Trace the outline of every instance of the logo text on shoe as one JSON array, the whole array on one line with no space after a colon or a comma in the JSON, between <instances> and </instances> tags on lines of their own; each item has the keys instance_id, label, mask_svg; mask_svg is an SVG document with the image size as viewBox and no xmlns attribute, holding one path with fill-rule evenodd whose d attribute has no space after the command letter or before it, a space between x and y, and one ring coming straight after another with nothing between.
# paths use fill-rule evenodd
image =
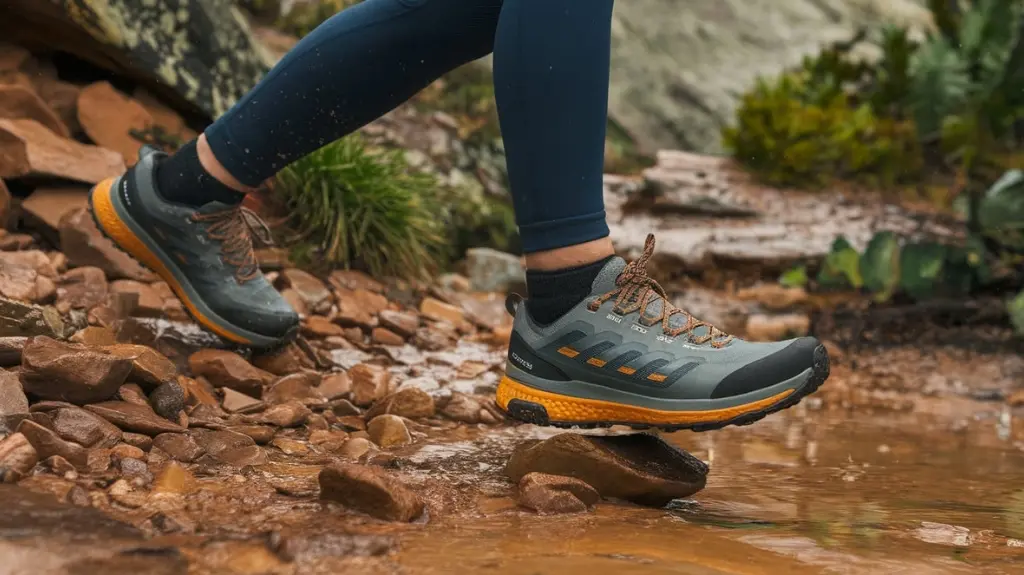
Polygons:
<instances>
[{"instance_id":1,"label":"logo text on shoe","mask_svg":"<svg viewBox=\"0 0 1024 575\"><path fill-rule=\"evenodd\" d=\"M515 361L524 367L529 370L533 370L533 366L532 363L525 360L513 352L512 357Z\"/></svg>"},{"instance_id":2,"label":"logo text on shoe","mask_svg":"<svg viewBox=\"0 0 1024 575\"><path fill-rule=\"evenodd\" d=\"M617 323L621 323L622 319L622 318L610 313L606 316L606 319L608 319Z\"/></svg>"},{"instance_id":3,"label":"logo text on shoe","mask_svg":"<svg viewBox=\"0 0 1024 575\"><path fill-rule=\"evenodd\" d=\"M631 325L632 329L641 333L644 334L648 333L648 329L647 329L636 324Z\"/></svg>"}]
</instances>

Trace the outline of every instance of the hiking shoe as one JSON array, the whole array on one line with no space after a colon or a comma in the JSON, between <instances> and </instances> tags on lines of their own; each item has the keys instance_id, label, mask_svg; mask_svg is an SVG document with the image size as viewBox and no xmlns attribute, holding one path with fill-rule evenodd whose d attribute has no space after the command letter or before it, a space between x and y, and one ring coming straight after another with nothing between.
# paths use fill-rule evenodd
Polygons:
<instances>
[{"instance_id":1,"label":"hiking shoe","mask_svg":"<svg viewBox=\"0 0 1024 575\"><path fill-rule=\"evenodd\" d=\"M166 155L151 148L144 147L135 166L122 176L106 180L96 185L90 194L90 209L99 229L121 249L157 273L171 288L195 320L210 331L234 343L259 348L273 347L290 338L297 331L298 315L261 273L255 256L251 234L269 242L269 229L255 214L240 206L211 202L198 208L166 201L155 188L154 167Z\"/></svg>"},{"instance_id":2,"label":"hiking shoe","mask_svg":"<svg viewBox=\"0 0 1024 575\"><path fill-rule=\"evenodd\" d=\"M628 265L620 258L611 259L595 279L590 296L551 325L538 325L532 318L518 296L511 296L506 304L514 319L506 370L497 390L497 403L513 418L538 425L600 427L622 424L638 428L689 429L701 431L752 423L773 412L789 407L818 388L829 375L829 358L823 345L812 336L772 343L754 343L735 338L671 305L660 285L647 275L646 264L654 250L654 236L648 236L642 257Z\"/></svg>"}]
</instances>

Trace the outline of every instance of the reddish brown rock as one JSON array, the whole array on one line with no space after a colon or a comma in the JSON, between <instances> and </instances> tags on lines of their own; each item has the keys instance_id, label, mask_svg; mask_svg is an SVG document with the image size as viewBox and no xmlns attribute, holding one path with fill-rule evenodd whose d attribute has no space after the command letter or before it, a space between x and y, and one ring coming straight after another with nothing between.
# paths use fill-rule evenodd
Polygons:
<instances>
[{"instance_id":1,"label":"reddish brown rock","mask_svg":"<svg viewBox=\"0 0 1024 575\"><path fill-rule=\"evenodd\" d=\"M84 145L59 136L34 120L21 119L15 120L0 119L0 178L16 178L32 175L64 178L94 184L104 179L119 175L125 171L125 164L120 154L100 147Z\"/></svg>"},{"instance_id":2,"label":"reddish brown rock","mask_svg":"<svg viewBox=\"0 0 1024 575\"><path fill-rule=\"evenodd\" d=\"M133 280L118 280L111 283L109 287L112 293L120 293L133 294L137 296L137 303L135 308L131 314L146 317L162 317L164 308L164 300L153 287L149 284Z\"/></svg>"},{"instance_id":3,"label":"reddish brown rock","mask_svg":"<svg viewBox=\"0 0 1024 575\"><path fill-rule=\"evenodd\" d=\"M196 441L206 452L207 456L216 462L239 467L266 463L267 459L266 453L247 435L225 430L195 430L194 435Z\"/></svg>"},{"instance_id":4,"label":"reddish brown rock","mask_svg":"<svg viewBox=\"0 0 1024 575\"><path fill-rule=\"evenodd\" d=\"M404 446L412 443L412 437L403 419L395 415L387 414L375 416L367 425L366 431L369 435L371 440L377 445L385 449Z\"/></svg>"},{"instance_id":5,"label":"reddish brown rock","mask_svg":"<svg viewBox=\"0 0 1024 575\"><path fill-rule=\"evenodd\" d=\"M194 375L205 377L214 387L226 387L258 398L262 396L263 388L271 383L275 379L274 375L250 364L243 358L236 354L225 350L205 349L192 354L189 358L189 366Z\"/></svg>"},{"instance_id":6,"label":"reddish brown rock","mask_svg":"<svg viewBox=\"0 0 1024 575\"><path fill-rule=\"evenodd\" d=\"M352 383L352 400L356 405L365 407L382 398L390 392L391 376L387 369L378 365L360 364L347 371Z\"/></svg>"},{"instance_id":7,"label":"reddish brown rock","mask_svg":"<svg viewBox=\"0 0 1024 575\"><path fill-rule=\"evenodd\" d=\"M439 321L446 321L460 328L466 325L464 313L461 308L446 303L436 299L428 297L421 302L420 311L425 317Z\"/></svg>"},{"instance_id":8,"label":"reddish brown rock","mask_svg":"<svg viewBox=\"0 0 1024 575\"><path fill-rule=\"evenodd\" d=\"M323 314L328 312L332 304L332 294L325 284L313 275L298 269L290 268L282 271L281 276L284 286L294 290L307 308L313 313Z\"/></svg>"},{"instance_id":9,"label":"reddish brown rock","mask_svg":"<svg viewBox=\"0 0 1024 575\"><path fill-rule=\"evenodd\" d=\"M77 100L81 90L80 86L51 77L39 75L33 78L35 90L45 102L60 118L63 124L67 126L71 132L76 133L81 131L77 116Z\"/></svg>"},{"instance_id":10,"label":"reddish brown rock","mask_svg":"<svg viewBox=\"0 0 1024 575\"><path fill-rule=\"evenodd\" d=\"M584 512L599 500L600 496L596 490L584 481L571 477L552 475L541 473L530 473L522 477L519 483L519 504L539 512L555 514Z\"/></svg>"},{"instance_id":11,"label":"reddish brown rock","mask_svg":"<svg viewBox=\"0 0 1024 575\"><path fill-rule=\"evenodd\" d=\"M58 226L59 230L61 248L71 264L75 266L94 266L103 270L110 279L133 279L143 281L151 281L156 277L153 273L143 268L140 264L125 253L116 248L110 240L101 235L87 209L74 209L64 214Z\"/></svg>"},{"instance_id":12,"label":"reddish brown rock","mask_svg":"<svg viewBox=\"0 0 1024 575\"><path fill-rule=\"evenodd\" d=\"M316 389L323 377L319 374L310 372L304 372L285 376L276 381L264 394L263 399L269 404L276 404L297 401L308 406L318 405L326 403L327 399Z\"/></svg>"},{"instance_id":13,"label":"reddish brown rock","mask_svg":"<svg viewBox=\"0 0 1024 575\"><path fill-rule=\"evenodd\" d=\"M7 337L0 337L0 366L5 367L10 367L20 365L22 353L23 349L29 338L18 336L11 336Z\"/></svg>"},{"instance_id":14,"label":"reddish brown rock","mask_svg":"<svg viewBox=\"0 0 1024 575\"><path fill-rule=\"evenodd\" d=\"M243 426L234 426L228 429L231 431L249 436L258 444L263 445L268 444L273 438L276 430L272 427L261 425L245 425Z\"/></svg>"},{"instance_id":15,"label":"reddish brown rock","mask_svg":"<svg viewBox=\"0 0 1024 575\"><path fill-rule=\"evenodd\" d=\"M87 206L89 189L85 186L79 187L44 187L36 188L22 203L22 208L27 214L53 231L57 231L62 217L69 212L77 208L83 208Z\"/></svg>"},{"instance_id":16,"label":"reddish brown rock","mask_svg":"<svg viewBox=\"0 0 1024 575\"><path fill-rule=\"evenodd\" d=\"M125 443L121 443L111 448L111 457L119 459L141 459L145 456L145 452L137 447Z\"/></svg>"},{"instance_id":17,"label":"reddish brown rock","mask_svg":"<svg viewBox=\"0 0 1024 575\"><path fill-rule=\"evenodd\" d=\"M301 318L304 318L310 315L310 311L301 297L295 290L289 288L281 290L281 294L284 299Z\"/></svg>"},{"instance_id":18,"label":"reddish brown rock","mask_svg":"<svg viewBox=\"0 0 1024 575\"><path fill-rule=\"evenodd\" d=\"M118 399L126 402L148 407L149 403L145 394L145 393L139 385L134 383L128 383L120 387L117 394Z\"/></svg>"},{"instance_id":19,"label":"reddish brown rock","mask_svg":"<svg viewBox=\"0 0 1024 575\"><path fill-rule=\"evenodd\" d=\"M403 337L409 337L413 336L420 325L419 318L413 314L391 310L384 310L379 313L379 319L382 326Z\"/></svg>"},{"instance_id":20,"label":"reddish brown rock","mask_svg":"<svg viewBox=\"0 0 1024 575\"><path fill-rule=\"evenodd\" d=\"M69 129L58 116L34 91L22 86L14 85L0 85L0 118L9 119L27 119L34 120L60 137L67 138L71 136Z\"/></svg>"},{"instance_id":21,"label":"reddish brown rock","mask_svg":"<svg viewBox=\"0 0 1024 575\"><path fill-rule=\"evenodd\" d=\"M29 340L23 351L20 377L26 391L44 399L60 400L78 404L102 401L113 396L132 371L132 361L74 345L65 344L44 336L37 336Z\"/></svg>"},{"instance_id":22,"label":"reddish brown rock","mask_svg":"<svg viewBox=\"0 0 1024 575\"><path fill-rule=\"evenodd\" d=\"M116 344L116 336L110 328L97 326L89 326L73 334L69 340L72 343L80 344L92 347L98 347L112 345Z\"/></svg>"},{"instance_id":23,"label":"reddish brown rock","mask_svg":"<svg viewBox=\"0 0 1024 575\"><path fill-rule=\"evenodd\" d=\"M77 104L78 120L85 132L92 141L99 145L122 154L127 165L134 165L142 143L131 135L131 131L145 131L153 125L153 118L141 104L114 89L108 82L97 82L81 90Z\"/></svg>"},{"instance_id":24,"label":"reddish brown rock","mask_svg":"<svg viewBox=\"0 0 1024 575\"><path fill-rule=\"evenodd\" d=\"M101 348L103 351L114 356L132 360L132 370L128 379L138 382L147 389L152 389L164 384L176 382L178 378L178 369L169 359L152 348L144 345L130 344L117 344Z\"/></svg>"},{"instance_id":25,"label":"reddish brown rock","mask_svg":"<svg viewBox=\"0 0 1024 575\"><path fill-rule=\"evenodd\" d=\"M368 453L376 449L373 443L368 439L360 437L352 437L342 445L337 454L354 461L358 460Z\"/></svg>"},{"instance_id":26,"label":"reddish brown rock","mask_svg":"<svg viewBox=\"0 0 1024 575\"><path fill-rule=\"evenodd\" d=\"M260 420L264 423L280 427L295 427L302 424L312 412L300 402L293 401L286 403L272 406L266 409L260 416Z\"/></svg>"},{"instance_id":27,"label":"reddish brown rock","mask_svg":"<svg viewBox=\"0 0 1024 575\"><path fill-rule=\"evenodd\" d=\"M405 342L403 337L385 328L377 327L372 330L371 337L371 341L376 344L390 346L402 346Z\"/></svg>"},{"instance_id":28,"label":"reddish brown rock","mask_svg":"<svg viewBox=\"0 0 1024 575\"><path fill-rule=\"evenodd\" d=\"M29 415L29 405L20 380L16 373L9 371L0 371L0 434L4 428L16 428L18 423Z\"/></svg>"},{"instance_id":29,"label":"reddish brown rock","mask_svg":"<svg viewBox=\"0 0 1024 575\"><path fill-rule=\"evenodd\" d=\"M38 453L30 441L22 433L13 433L0 441L0 483L15 482L28 475L39 461Z\"/></svg>"},{"instance_id":30,"label":"reddish brown rock","mask_svg":"<svg viewBox=\"0 0 1024 575\"><path fill-rule=\"evenodd\" d=\"M101 269L94 267L79 267L66 272L60 279L57 290L57 309L65 313L72 309L88 309L103 302L107 298L108 286L105 273Z\"/></svg>"},{"instance_id":31,"label":"reddish brown rock","mask_svg":"<svg viewBox=\"0 0 1024 575\"><path fill-rule=\"evenodd\" d=\"M59 455L68 461L78 469L83 471L88 469L88 450L79 444L63 440L57 433L30 420L23 420L16 431L23 435L35 449L40 459L45 459L55 455Z\"/></svg>"},{"instance_id":32,"label":"reddish brown rock","mask_svg":"<svg viewBox=\"0 0 1024 575\"><path fill-rule=\"evenodd\" d=\"M181 116L143 88L136 88L132 94L132 98L144 107L153 119L155 125L163 128L166 133L178 137L183 141L190 141L198 135L188 127Z\"/></svg>"},{"instance_id":33,"label":"reddish brown rock","mask_svg":"<svg viewBox=\"0 0 1024 575\"><path fill-rule=\"evenodd\" d=\"M0 179L0 226L5 227L7 226L10 214L11 202L11 197L10 193L2 179Z\"/></svg>"},{"instance_id":34,"label":"reddish brown rock","mask_svg":"<svg viewBox=\"0 0 1024 575\"><path fill-rule=\"evenodd\" d=\"M54 410L49 413L52 423L52 428L62 439L74 442L85 447L96 448L110 448L117 444L122 438L122 431L104 419L84 409L76 407L65 407Z\"/></svg>"},{"instance_id":35,"label":"reddish brown rock","mask_svg":"<svg viewBox=\"0 0 1024 575\"><path fill-rule=\"evenodd\" d=\"M144 451L149 451L153 444L153 438L146 435L129 432L122 432L122 441L127 444L134 446Z\"/></svg>"},{"instance_id":36,"label":"reddish brown rock","mask_svg":"<svg viewBox=\"0 0 1024 575\"><path fill-rule=\"evenodd\" d=\"M321 498L338 502L345 506L382 520L407 522L415 519L423 513L425 507L423 501L413 492L396 479L389 476L378 468L352 464L337 464L322 470L318 477Z\"/></svg>"},{"instance_id":37,"label":"reddish brown rock","mask_svg":"<svg viewBox=\"0 0 1024 575\"><path fill-rule=\"evenodd\" d=\"M50 278L42 276L33 268L17 264L9 265L0 260L0 295L15 300L39 303L49 301L56 293L56 286Z\"/></svg>"},{"instance_id":38,"label":"reddish brown rock","mask_svg":"<svg viewBox=\"0 0 1024 575\"><path fill-rule=\"evenodd\" d=\"M222 405L225 411L232 413L245 413L254 411L264 408L264 403L258 399L249 396L229 388L223 388L222 391L223 396Z\"/></svg>"},{"instance_id":39,"label":"reddish brown rock","mask_svg":"<svg viewBox=\"0 0 1024 575\"><path fill-rule=\"evenodd\" d=\"M333 373L324 375L317 390L323 397L329 401L343 397L350 393L351 389L351 381L348 373Z\"/></svg>"},{"instance_id":40,"label":"reddish brown rock","mask_svg":"<svg viewBox=\"0 0 1024 575\"><path fill-rule=\"evenodd\" d=\"M174 459L181 462L189 463L194 461L203 455L205 451L192 436L184 433L162 433L153 438L153 445L158 448L164 451Z\"/></svg>"},{"instance_id":41,"label":"reddish brown rock","mask_svg":"<svg viewBox=\"0 0 1024 575\"><path fill-rule=\"evenodd\" d=\"M361 289L377 293L383 293L385 290L385 286L365 273L353 270L334 270L329 277L329 282L335 289L344 290L356 290Z\"/></svg>"},{"instance_id":42,"label":"reddish brown rock","mask_svg":"<svg viewBox=\"0 0 1024 575\"><path fill-rule=\"evenodd\" d=\"M184 432L183 427L159 416L150 408L122 401L108 401L100 403L87 405L85 408L102 417L123 430L154 436L163 433Z\"/></svg>"},{"instance_id":43,"label":"reddish brown rock","mask_svg":"<svg viewBox=\"0 0 1024 575\"><path fill-rule=\"evenodd\" d=\"M215 390L204 378L194 379L179 375L177 381L185 391L187 405L199 405L218 406L219 404L215 394Z\"/></svg>"},{"instance_id":44,"label":"reddish brown rock","mask_svg":"<svg viewBox=\"0 0 1024 575\"><path fill-rule=\"evenodd\" d=\"M435 412L435 404L433 398L422 389L411 387L403 387L403 388L379 400L365 413L368 420L382 414L391 414L410 419L423 418L433 416Z\"/></svg>"},{"instance_id":45,"label":"reddish brown rock","mask_svg":"<svg viewBox=\"0 0 1024 575\"><path fill-rule=\"evenodd\" d=\"M323 338L331 336L342 336L345 332L341 326L332 322L325 317L314 315L305 319L301 326L301 330L304 335L313 338Z\"/></svg>"},{"instance_id":46,"label":"reddish brown rock","mask_svg":"<svg viewBox=\"0 0 1024 575\"><path fill-rule=\"evenodd\" d=\"M344 296L339 296L338 301L338 311L334 319L342 326L357 329L370 328L374 325L375 319L369 311L353 298ZM349 337L350 341L353 339Z\"/></svg>"},{"instance_id":47,"label":"reddish brown rock","mask_svg":"<svg viewBox=\"0 0 1024 575\"><path fill-rule=\"evenodd\" d=\"M474 397L457 392L453 392L451 398L442 410L442 413L447 417L453 420L465 423L474 424L480 422L481 405Z\"/></svg>"},{"instance_id":48,"label":"reddish brown rock","mask_svg":"<svg viewBox=\"0 0 1024 575\"><path fill-rule=\"evenodd\" d=\"M314 369L316 366L312 358L298 344L293 342L273 353L254 355L252 362L254 366L279 376L286 375L307 369Z\"/></svg>"},{"instance_id":49,"label":"reddish brown rock","mask_svg":"<svg viewBox=\"0 0 1024 575\"><path fill-rule=\"evenodd\" d=\"M10 252L0 252L0 262L4 267L9 266L19 266L28 267L35 270L40 275L53 279L57 279L58 273L50 259L44 252L37 250L26 250L28 251Z\"/></svg>"}]
</instances>

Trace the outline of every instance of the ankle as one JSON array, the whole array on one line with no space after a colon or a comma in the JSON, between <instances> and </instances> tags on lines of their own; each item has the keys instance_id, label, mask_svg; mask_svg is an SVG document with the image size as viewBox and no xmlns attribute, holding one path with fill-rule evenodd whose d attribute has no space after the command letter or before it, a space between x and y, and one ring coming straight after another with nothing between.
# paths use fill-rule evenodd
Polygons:
<instances>
[{"instance_id":1,"label":"ankle","mask_svg":"<svg viewBox=\"0 0 1024 575\"><path fill-rule=\"evenodd\" d=\"M234 186L225 183L221 180L227 173L215 158L209 163L213 157L209 147L205 145L205 138L201 138L188 142L170 157L159 161L156 165L154 175L156 189L165 200L194 207L199 207L211 202L218 202L230 205L241 203L245 196L245 188L238 184ZM220 178L211 173L207 166L212 166L216 170L219 165ZM203 155L207 156L207 161L203 160Z\"/></svg>"},{"instance_id":2,"label":"ankle","mask_svg":"<svg viewBox=\"0 0 1024 575\"><path fill-rule=\"evenodd\" d=\"M209 144L205 134L201 134L196 141L196 150L199 161L203 169L211 176L220 183L237 192L244 194L255 191L253 188L247 187L231 174L215 156Z\"/></svg>"},{"instance_id":3,"label":"ankle","mask_svg":"<svg viewBox=\"0 0 1024 575\"><path fill-rule=\"evenodd\" d=\"M526 266L529 271L556 271L588 265L608 258L614 254L614 249L609 236L599 239L575 245L538 252L531 253L526 255Z\"/></svg>"}]
</instances>

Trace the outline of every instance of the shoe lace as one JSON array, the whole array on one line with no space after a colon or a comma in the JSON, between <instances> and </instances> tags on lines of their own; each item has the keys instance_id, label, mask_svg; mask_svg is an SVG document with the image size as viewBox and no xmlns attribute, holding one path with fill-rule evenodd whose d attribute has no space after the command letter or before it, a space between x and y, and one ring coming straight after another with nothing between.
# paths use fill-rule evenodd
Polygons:
<instances>
[{"instance_id":1,"label":"shoe lace","mask_svg":"<svg viewBox=\"0 0 1024 575\"><path fill-rule=\"evenodd\" d=\"M699 345L710 342L712 346L720 349L735 338L707 322L699 320L687 312L671 304L664 288L648 275L647 265L654 252L655 239L653 234L649 234L646 239L644 249L640 257L627 265L616 280L616 289L601 295L589 304L590 310L595 311L604 303L615 297L613 310L620 315L626 315L636 311L640 312L640 322L651 327L660 320L663 332L671 337L687 334L692 342ZM646 314L648 307L661 300L661 312L652 318ZM672 318L676 315L681 315L687 319L684 324L672 327ZM700 328L706 328L704 335L694 336L694 331Z\"/></svg>"},{"instance_id":2,"label":"shoe lace","mask_svg":"<svg viewBox=\"0 0 1024 575\"><path fill-rule=\"evenodd\" d=\"M205 232L208 237L221 243L221 262L235 268L235 277L239 283L244 283L262 275L254 250L253 236L263 246L273 246L272 231L252 210L239 206L224 210L207 213L194 212L190 217L194 222L206 224Z\"/></svg>"}]
</instances>

